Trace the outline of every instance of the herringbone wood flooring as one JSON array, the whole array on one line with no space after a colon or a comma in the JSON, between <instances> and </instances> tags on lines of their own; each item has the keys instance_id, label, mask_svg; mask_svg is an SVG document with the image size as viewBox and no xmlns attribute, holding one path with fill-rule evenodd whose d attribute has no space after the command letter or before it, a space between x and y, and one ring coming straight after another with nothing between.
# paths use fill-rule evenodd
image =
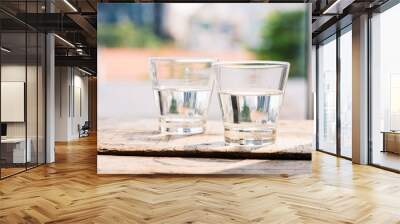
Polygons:
<instances>
[{"instance_id":1,"label":"herringbone wood flooring","mask_svg":"<svg viewBox=\"0 0 400 224\"><path fill-rule=\"evenodd\" d=\"M353 165L348 161L317 152L313 156L313 174L286 177L282 176L118 176L100 176L96 174L96 147L95 138L91 137L80 141L57 145L57 163L40 167L10 178L0 181L0 223L173 223L382 223L400 223L400 175L375 168L366 166Z\"/></svg>"}]
</instances>

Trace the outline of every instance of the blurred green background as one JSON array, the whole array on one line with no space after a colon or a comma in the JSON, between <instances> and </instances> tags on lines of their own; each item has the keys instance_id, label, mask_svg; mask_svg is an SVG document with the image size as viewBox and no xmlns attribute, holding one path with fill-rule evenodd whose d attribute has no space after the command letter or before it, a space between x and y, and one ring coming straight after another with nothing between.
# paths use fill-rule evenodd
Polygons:
<instances>
[{"instance_id":1,"label":"blurred green background","mask_svg":"<svg viewBox=\"0 0 400 224\"><path fill-rule=\"evenodd\" d=\"M151 29L150 27L142 26L143 27L138 26L131 22L127 21L123 21L115 24L105 23L107 24L101 24L101 28L99 29L97 34L98 42L100 45L111 48L119 47L126 48L155 48L159 47L164 43L166 43L166 40L157 36Z\"/></svg>"},{"instance_id":2,"label":"blurred green background","mask_svg":"<svg viewBox=\"0 0 400 224\"><path fill-rule=\"evenodd\" d=\"M285 96L280 115L280 119L305 119L307 112L308 95L311 90L307 74L309 49L311 43L307 31L311 24L309 18L309 5L302 3L281 4L276 3L127 3L100 3L98 7L97 25L98 57L98 89L101 102L99 110L100 117L123 117L127 118L156 116L157 111L152 102L154 98L148 72L148 57L196 57L217 58L221 60L272 60L287 61L291 63L289 78L285 92ZM208 112L209 119L220 119L220 109L217 101L214 97ZM250 114L245 111L243 119L247 119ZM120 104L114 99L126 99Z\"/></svg>"},{"instance_id":3,"label":"blurred green background","mask_svg":"<svg viewBox=\"0 0 400 224\"><path fill-rule=\"evenodd\" d=\"M97 36L99 46L110 48L133 48L154 49L167 47L185 49L189 51L196 50L202 50L210 52L218 50L227 52L242 50L244 59L274 60L287 61L291 64L289 78L306 78L307 68L307 48L308 44L307 37L307 10L303 7L288 9L281 8L271 9L275 4L271 4L267 7L263 3L264 11L259 10L252 14L255 7L250 10L245 7L240 11L235 6L231 7L233 15L235 10L247 16L254 16L255 19L244 19L238 22L231 18L229 13L224 12L223 6L216 9L199 7L193 11L191 17L181 16L177 13L171 14L165 12L175 4L113 4L99 10L98 32ZM188 38L195 39L193 46L184 45L188 41L184 39L178 39L174 32L181 26L178 20L186 20L186 33L191 33ZM187 7L180 10L188 14L191 8ZM220 46L224 45L224 41L229 43L225 48ZM243 26L253 27L250 29L242 29ZM204 41L206 45L208 40L209 46L200 44ZM210 10L211 12L205 13L201 11ZM195 41L200 43L197 47ZM228 12L229 7L225 7ZM245 11L250 12L246 15Z\"/></svg>"},{"instance_id":4,"label":"blurred green background","mask_svg":"<svg viewBox=\"0 0 400 224\"><path fill-rule=\"evenodd\" d=\"M303 24L306 24L305 18L306 18L304 11L295 11L291 12L275 12L269 15L265 20L261 33L261 44L256 48L251 51L255 52L257 59L268 60L288 61L291 65L290 70L290 77L301 77L306 78L306 57L301 57L301 55L305 55L307 44L306 35L298 35L305 31L305 28Z\"/></svg>"}]
</instances>

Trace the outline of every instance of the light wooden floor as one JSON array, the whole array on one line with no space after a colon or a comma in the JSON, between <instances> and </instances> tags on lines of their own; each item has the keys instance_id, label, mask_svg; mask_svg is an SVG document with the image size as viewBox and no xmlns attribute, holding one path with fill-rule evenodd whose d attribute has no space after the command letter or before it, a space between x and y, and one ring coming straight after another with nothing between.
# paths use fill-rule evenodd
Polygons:
<instances>
[{"instance_id":1,"label":"light wooden floor","mask_svg":"<svg viewBox=\"0 0 400 224\"><path fill-rule=\"evenodd\" d=\"M1 173L2 177L6 177L17 173L20 172L24 171L25 169L25 167L21 168L23 167L19 168L3 168L5 167L1 168Z\"/></svg>"},{"instance_id":2,"label":"light wooden floor","mask_svg":"<svg viewBox=\"0 0 400 224\"><path fill-rule=\"evenodd\" d=\"M0 181L0 223L39 223L43 222L56 223L375 223L400 223L400 175L372 167L353 165L347 160L340 159L321 153L314 153L313 174L286 177L282 176L97 176L96 171L96 151L94 138L87 138L81 141L57 145L57 163L43 166L4 180Z\"/></svg>"},{"instance_id":3,"label":"light wooden floor","mask_svg":"<svg viewBox=\"0 0 400 224\"><path fill-rule=\"evenodd\" d=\"M400 155L398 154L393 153L389 152L383 152L376 150L373 153L373 163L379 165L386 167L388 167L396 170L400 170Z\"/></svg>"}]
</instances>

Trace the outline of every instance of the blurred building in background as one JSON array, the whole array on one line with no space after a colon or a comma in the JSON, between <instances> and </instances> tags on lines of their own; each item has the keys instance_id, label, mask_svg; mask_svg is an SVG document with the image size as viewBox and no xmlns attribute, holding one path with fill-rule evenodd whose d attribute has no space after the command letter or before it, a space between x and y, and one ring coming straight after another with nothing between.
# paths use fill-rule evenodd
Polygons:
<instances>
[{"instance_id":1,"label":"blurred building in background","mask_svg":"<svg viewBox=\"0 0 400 224\"><path fill-rule=\"evenodd\" d=\"M246 51L246 47L255 47L259 41L259 30L264 18L267 14L264 8L260 8L257 10L249 10L246 6L240 7L235 7L235 5L217 5L214 7L210 7L206 4L202 4L190 11L183 18L183 24L184 28L175 26L175 21L171 18L165 25L165 29L178 43L182 43L183 47L194 50L201 49L206 49L214 51L235 51L239 50ZM166 14L176 13L175 5L170 5L166 10Z\"/></svg>"},{"instance_id":2,"label":"blurred building in background","mask_svg":"<svg viewBox=\"0 0 400 224\"><path fill-rule=\"evenodd\" d=\"M149 4L145 7L136 7L133 5L128 7L123 4L98 4L99 11L107 10L107 13L99 13L98 18L98 22L102 24L108 23L109 24L115 24L120 22L125 21L133 22L139 26L145 26L152 27L152 29L156 34L161 36L163 35L162 30L162 17L164 9L164 4Z\"/></svg>"}]
</instances>

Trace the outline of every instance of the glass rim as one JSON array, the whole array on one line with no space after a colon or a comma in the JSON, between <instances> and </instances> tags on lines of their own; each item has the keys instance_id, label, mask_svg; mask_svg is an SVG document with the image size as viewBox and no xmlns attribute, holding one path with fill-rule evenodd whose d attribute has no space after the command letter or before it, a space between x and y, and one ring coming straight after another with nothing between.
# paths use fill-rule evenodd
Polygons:
<instances>
[{"instance_id":1,"label":"glass rim","mask_svg":"<svg viewBox=\"0 0 400 224\"><path fill-rule=\"evenodd\" d=\"M149 62L167 62L186 63L214 63L219 60L215 58L199 57L191 57L175 56L171 57L165 56L166 57L160 56L161 57L155 56L157 57L149 57Z\"/></svg>"},{"instance_id":2,"label":"glass rim","mask_svg":"<svg viewBox=\"0 0 400 224\"><path fill-rule=\"evenodd\" d=\"M239 61L222 61L213 63L213 67L231 68L242 69L260 69L275 68L279 68L284 67L282 68L287 68L291 65L290 64L289 62L282 61L278 61L258 60L241 60L243 61L237 60Z\"/></svg>"}]
</instances>

